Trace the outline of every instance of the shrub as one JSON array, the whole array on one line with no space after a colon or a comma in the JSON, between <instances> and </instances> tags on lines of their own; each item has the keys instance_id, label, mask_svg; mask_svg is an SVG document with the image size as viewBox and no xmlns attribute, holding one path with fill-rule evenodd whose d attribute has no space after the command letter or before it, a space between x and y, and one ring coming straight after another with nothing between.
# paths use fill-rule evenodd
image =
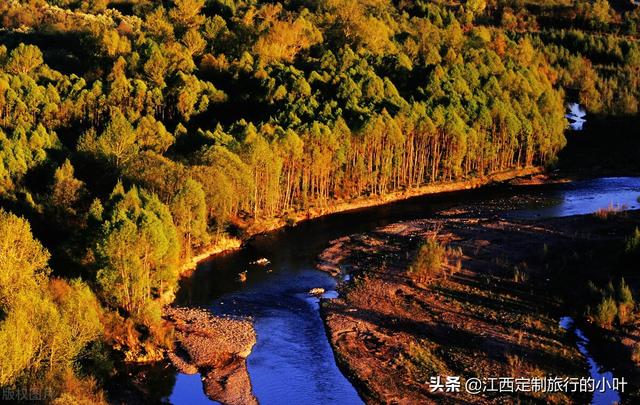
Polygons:
<instances>
[{"instance_id":1,"label":"shrub","mask_svg":"<svg viewBox=\"0 0 640 405\"><path fill-rule=\"evenodd\" d=\"M588 282L588 289L589 301L596 305L587 305L586 315L602 327L610 327L617 318L618 325L622 326L632 321L634 317L635 303L632 290L622 277L615 285L611 280L602 288L597 287L593 282Z\"/></svg>"},{"instance_id":2,"label":"shrub","mask_svg":"<svg viewBox=\"0 0 640 405\"><path fill-rule=\"evenodd\" d=\"M419 380L426 381L429 377L439 375L446 369L445 365L431 349L426 341L412 342L409 347L408 358L409 361L407 365L409 372Z\"/></svg>"},{"instance_id":3,"label":"shrub","mask_svg":"<svg viewBox=\"0 0 640 405\"><path fill-rule=\"evenodd\" d=\"M602 327L610 327L612 324L617 314L617 307L616 303L613 298L607 296L602 298L602 301L596 306L595 315L595 319L598 324Z\"/></svg>"},{"instance_id":4,"label":"shrub","mask_svg":"<svg viewBox=\"0 0 640 405\"><path fill-rule=\"evenodd\" d=\"M618 304L618 318L620 325L625 325L628 321L630 316L632 315L635 304L632 292L629 286L628 286L625 281L623 277L619 283L616 290L616 297Z\"/></svg>"},{"instance_id":5,"label":"shrub","mask_svg":"<svg viewBox=\"0 0 640 405\"><path fill-rule=\"evenodd\" d=\"M596 211L595 214L596 217L602 220L606 220L610 217L615 215L624 209L624 207L616 206L612 204L609 205L609 206L605 208L601 208Z\"/></svg>"},{"instance_id":6,"label":"shrub","mask_svg":"<svg viewBox=\"0 0 640 405\"><path fill-rule=\"evenodd\" d=\"M507 357L507 365L509 372L510 376L515 378L524 375L523 371L524 365L522 360L519 356L510 354Z\"/></svg>"},{"instance_id":7,"label":"shrub","mask_svg":"<svg viewBox=\"0 0 640 405\"><path fill-rule=\"evenodd\" d=\"M640 363L640 343L635 343L632 350L632 354L631 358L634 363Z\"/></svg>"},{"instance_id":8,"label":"shrub","mask_svg":"<svg viewBox=\"0 0 640 405\"><path fill-rule=\"evenodd\" d=\"M629 254L633 254L637 253L640 249L640 228L636 227L634 232L626 241L625 252Z\"/></svg>"},{"instance_id":9,"label":"shrub","mask_svg":"<svg viewBox=\"0 0 640 405\"><path fill-rule=\"evenodd\" d=\"M621 278L616 293L618 302L623 305L634 306L634 301L632 292L630 288L625 281L624 278Z\"/></svg>"},{"instance_id":10,"label":"shrub","mask_svg":"<svg viewBox=\"0 0 640 405\"><path fill-rule=\"evenodd\" d=\"M445 259L446 249L439 243L435 237L428 237L420 247L414 261L409 269L409 273L418 280L422 281L437 274L442 268Z\"/></svg>"},{"instance_id":11,"label":"shrub","mask_svg":"<svg viewBox=\"0 0 640 405\"><path fill-rule=\"evenodd\" d=\"M528 274L524 268L520 270L520 267L516 266L514 266L513 271L513 281L516 283L525 283L527 282L529 278Z\"/></svg>"}]
</instances>

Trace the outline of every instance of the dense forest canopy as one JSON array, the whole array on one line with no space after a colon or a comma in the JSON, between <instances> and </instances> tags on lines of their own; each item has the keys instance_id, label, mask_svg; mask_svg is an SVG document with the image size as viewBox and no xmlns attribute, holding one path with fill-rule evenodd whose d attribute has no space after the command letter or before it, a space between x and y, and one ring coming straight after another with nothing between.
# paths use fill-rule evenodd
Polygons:
<instances>
[{"instance_id":1,"label":"dense forest canopy","mask_svg":"<svg viewBox=\"0 0 640 405\"><path fill-rule=\"evenodd\" d=\"M627 115L638 114L640 52L637 41L640 11L630 5L613 7L606 1L533 0L401 1L379 0L266 1L204 0L6 0L0 4L0 188L0 234L19 240L0 238L0 349L3 353L1 387L33 386L34 381L52 382L52 397L64 402L90 394L96 402L102 398L94 380L107 376L112 349L128 360L153 359L171 340L159 314L175 293L181 264L197 249L255 222L356 198L526 166L551 164L565 143L565 101L580 101L592 114ZM29 328L29 339L11 340ZM6 291L8 280L20 281ZM92 310L78 314L78 305Z\"/></svg>"}]
</instances>

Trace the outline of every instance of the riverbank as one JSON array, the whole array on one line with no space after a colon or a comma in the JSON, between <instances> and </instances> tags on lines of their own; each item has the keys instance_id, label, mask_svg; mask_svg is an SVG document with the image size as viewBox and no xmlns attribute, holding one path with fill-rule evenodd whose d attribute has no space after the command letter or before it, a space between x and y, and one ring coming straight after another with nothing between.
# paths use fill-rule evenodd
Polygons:
<instances>
[{"instance_id":1,"label":"riverbank","mask_svg":"<svg viewBox=\"0 0 640 405\"><path fill-rule=\"evenodd\" d=\"M364 198L349 202L339 203L330 208L322 209L313 209L303 213L298 213L293 221L289 216L286 220L282 218L276 220L257 223L247 227L244 232L245 241L249 239L256 234L271 231L312 219L327 215L381 205L423 195L436 194L478 188L492 183L509 181L515 179L521 179L518 184L523 185L528 183L539 184L549 180L541 168L537 167L526 168L511 170L484 177L455 182L432 184L406 191L373 198ZM206 260L214 255L225 253L242 248L243 240L238 238L220 237L214 243L199 251L186 263L181 268L181 278L189 277L193 272L199 263ZM182 364L172 351L168 350L166 354L180 370L192 372L198 368L198 366ZM169 327L176 328L177 326L172 316L174 308L169 305L164 309L164 315ZM182 335L188 334L188 331L183 331Z\"/></svg>"},{"instance_id":2,"label":"riverbank","mask_svg":"<svg viewBox=\"0 0 640 405\"><path fill-rule=\"evenodd\" d=\"M394 192L379 196L361 197L351 201L337 202L325 207L314 207L307 210L296 212L283 217L254 221L243 228L244 238L223 237L217 238L215 242L197 251L195 255L181 267L181 277L188 277L199 264L214 255L226 253L240 248L245 241L258 234L275 231L290 226L294 226L302 222L319 218L323 216L388 204L416 197L458 191L475 189L495 183L514 181L513 185L534 185L566 181L566 179L555 179L547 175L542 167L535 166L504 171L485 176L458 181L433 183L403 191Z\"/></svg>"},{"instance_id":3,"label":"riverbank","mask_svg":"<svg viewBox=\"0 0 640 405\"><path fill-rule=\"evenodd\" d=\"M585 362L571 338L557 323L561 315L583 315L571 294L580 294L585 280L586 265L565 267L572 257L596 246L607 250L623 239L640 221L639 212L607 216L590 215L535 221L513 221L456 210L435 219L403 222L384 227L375 231L338 239L319 256L319 269L335 273L348 271L353 280L341 285L339 299L323 301L321 311L338 364L366 400L376 403L429 403L447 401L488 404L497 401L540 400L552 403L585 403L589 396L520 393L502 394L430 393L428 382L431 376L449 376L477 377L588 376ZM442 272L429 282L417 282L406 272L422 239L434 236L450 250ZM624 330L611 330L605 332L620 348L623 335L635 342L638 336L638 324L632 324ZM593 270L603 271L602 267L595 266Z\"/></svg>"},{"instance_id":4,"label":"riverbank","mask_svg":"<svg viewBox=\"0 0 640 405\"><path fill-rule=\"evenodd\" d=\"M474 189L494 183L504 182L518 178L543 175L544 169L540 167L530 167L513 169L495 173L485 176L456 181L433 183L406 190L388 193L383 195L377 195L357 198L350 201L337 201L325 207L314 207L304 211L292 213L285 217L266 221L259 221L247 227L247 234L251 236L261 233L273 231L287 226L291 226L301 222L314 219L328 215L388 204L420 196L433 195L443 193Z\"/></svg>"},{"instance_id":5,"label":"riverbank","mask_svg":"<svg viewBox=\"0 0 640 405\"><path fill-rule=\"evenodd\" d=\"M195 255L190 258L187 262L182 265L180 273L180 277L187 277L196 269L197 265L211 256L239 249L242 247L242 240L232 237L222 236L216 238L215 242L197 251Z\"/></svg>"}]
</instances>

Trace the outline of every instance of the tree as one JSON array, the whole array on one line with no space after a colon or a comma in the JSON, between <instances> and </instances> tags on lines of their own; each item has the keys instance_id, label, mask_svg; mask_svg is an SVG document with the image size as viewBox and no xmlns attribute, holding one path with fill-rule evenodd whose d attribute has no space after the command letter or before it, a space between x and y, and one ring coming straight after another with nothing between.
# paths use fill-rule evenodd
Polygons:
<instances>
[{"instance_id":1,"label":"tree","mask_svg":"<svg viewBox=\"0 0 640 405\"><path fill-rule=\"evenodd\" d=\"M48 286L48 291L60 314L58 325L51 325L53 334L49 342L50 346L50 358L58 358L61 369L71 369L74 362L80 360L84 349L88 343L97 340L100 336L103 330L100 318L102 314L102 309L97 299L87 284L78 279L69 282L59 279L52 279Z\"/></svg>"},{"instance_id":2,"label":"tree","mask_svg":"<svg viewBox=\"0 0 640 405\"><path fill-rule=\"evenodd\" d=\"M466 10L471 13L474 17L480 15L485 9L487 5L487 1L485 0L466 0L465 5Z\"/></svg>"},{"instance_id":3,"label":"tree","mask_svg":"<svg viewBox=\"0 0 640 405\"><path fill-rule=\"evenodd\" d=\"M272 151L270 145L264 137L256 131L255 127L250 125L245 128L245 137L243 145L243 153L252 172L253 180L253 213L257 217L265 210L267 215L273 215L277 207L278 195L278 188L282 163L278 157Z\"/></svg>"},{"instance_id":4,"label":"tree","mask_svg":"<svg viewBox=\"0 0 640 405\"><path fill-rule=\"evenodd\" d=\"M145 31L149 33L150 36L160 43L174 40L174 27L169 21L166 9L162 6L155 8L145 16L144 27Z\"/></svg>"},{"instance_id":5,"label":"tree","mask_svg":"<svg viewBox=\"0 0 640 405\"><path fill-rule=\"evenodd\" d=\"M122 185L118 184L110 197L108 212L104 214L105 220L102 225L102 231L95 248L96 255L100 269L97 274L97 278L103 298L114 308L122 308L134 317L141 317L147 304L154 299L162 297L165 292L172 292L176 285L178 272L177 265L179 250L178 235L167 206L160 202L156 195L134 188L125 193Z\"/></svg>"},{"instance_id":6,"label":"tree","mask_svg":"<svg viewBox=\"0 0 640 405\"><path fill-rule=\"evenodd\" d=\"M143 68L146 75L150 82L163 89L166 85L165 82L165 78L168 72L167 71L169 65L169 61L165 57L159 47L152 45L148 59L145 63Z\"/></svg>"},{"instance_id":7,"label":"tree","mask_svg":"<svg viewBox=\"0 0 640 405\"><path fill-rule=\"evenodd\" d=\"M268 64L277 61L282 61L292 62L295 56L302 50L307 49L313 45L322 41L322 35L318 29L310 22L303 17L299 17L292 21L284 21L278 20L273 23L258 40L254 47L254 51L260 58L263 63Z\"/></svg>"},{"instance_id":8,"label":"tree","mask_svg":"<svg viewBox=\"0 0 640 405\"><path fill-rule=\"evenodd\" d=\"M618 310L617 312L619 321L621 325L626 324L628 320L629 316L633 311L635 304L633 296L631 289L625 281L624 278L621 278L617 286L616 291L616 300L618 303Z\"/></svg>"},{"instance_id":9,"label":"tree","mask_svg":"<svg viewBox=\"0 0 640 405\"><path fill-rule=\"evenodd\" d=\"M12 190L15 185L20 183L20 181L29 170L46 160L48 150L57 148L59 145L57 137L55 133L47 131L42 125L38 124L34 130L28 126L18 125L9 136L0 129L0 191L7 191Z\"/></svg>"},{"instance_id":10,"label":"tree","mask_svg":"<svg viewBox=\"0 0 640 405\"><path fill-rule=\"evenodd\" d=\"M82 2L80 6L81 10L94 14L98 14L104 12L108 5L108 0L90 0Z\"/></svg>"},{"instance_id":11,"label":"tree","mask_svg":"<svg viewBox=\"0 0 640 405\"><path fill-rule=\"evenodd\" d=\"M26 45L22 43L12 50L5 68L9 73L18 74L29 74L44 63L42 53L38 47L33 45Z\"/></svg>"},{"instance_id":12,"label":"tree","mask_svg":"<svg viewBox=\"0 0 640 405\"><path fill-rule=\"evenodd\" d=\"M148 149L161 154L167 151L167 150L175 141L174 136L169 132L165 128L161 121L157 121L153 116L147 115L141 118L138 123L135 132L135 144L142 150Z\"/></svg>"},{"instance_id":13,"label":"tree","mask_svg":"<svg viewBox=\"0 0 640 405\"><path fill-rule=\"evenodd\" d=\"M205 192L209 219L217 225L219 232L223 228L230 216L237 213L241 210L250 210L253 199L254 181L250 167L235 153L223 146L217 145L202 150L197 159L199 164L192 167L191 175L201 183Z\"/></svg>"},{"instance_id":14,"label":"tree","mask_svg":"<svg viewBox=\"0 0 640 405\"><path fill-rule=\"evenodd\" d=\"M69 159L66 159L64 163L58 168L56 170L54 174L54 182L51 191L51 201L54 207L59 207L62 211L71 213L75 212L74 206L78 201L84 186L84 183L74 177L74 169Z\"/></svg>"},{"instance_id":15,"label":"tree","mask_svg":"<svg viewBox=\"0 0 640 405\"><path fill-rule=\"evenodd\" d=\"M6 309L11 306L11 300L18 295L18 292L30 288L37 279L48 273L46 266L50 256L48 252L39 241L33 238L29 223L24 219L0 209L0 308Z\"/></svg>"},{"instance_id":16,"label":"tree","mask_svg":"<svg viewBox=\"0 0 640 405\"><path fill-rule=\"evenodd\" d=\"M394 30L394 26L381 19L384 15L385 1L353 0L324 0L322 3L323 7L332 17L331 23L335 31L334 35L340 35L356 48L362 48L376 55L395 52L395 45L391 40Z\"/></svg>"},{"instance_id":17,"label":"tree","mask_svg":"<svg viewBox=\"0 0 640 405\"><path fill-rule=\"evenodd\" d=\"M169 12L169 16L175 21L177 25L186 30L190 28L198 28L204 21L204 16L200 15L201 10L204 5L204 0L174 0L174 7Z\"/></svg>"},{"instance_id":18,"label":"tree","mask_svg":"<svg viewBox=\"0 0 640 405\"><path fill-rule=\"evenodd\" d=\"M419 248L415 258L409 269L409 273L416 277L419 281L423 281L430 277L436 277L443 266L446 258L446 249L438 241L436 237L432 236L427 238Z\"/></svg>"},{"instance_id":19,"label":"tree","mask_svg":"<svg viewBox=\"0 0 640 405\"><path fill-rule=\"evenodd\" d=\"M584 3L584 9L585 17L593 28L600 29L605 29L611 21L612 17L611 16L612 11L608 0L595 0L591 2Z\"/></svg>"},{"instance_id":20,"label":"tree","mask_svg":"<svg viewBox=\"0 0 640 405\"><path fill-rule=\"evenodd\" d=\"M65 389L59 385L65 375L73 374L75 366L86 346L101 334L102 328L99 317L100 307L95 297L87 285L77 280L69 284L61 280L49 280L47 265L49 254L31 233L29 223L23 219L0 209L0 312L2 316L0 323L0 354L3 360L0 370L0 385L43 390L47 387L55 396Z\"/></svg>"},{"instance_id":21,"label":"tree","mask_svg":"<svg viewBox=\"0 0 640 405\"><path fill-rule=\"evenodd\" d=\"M604 296L601 301L596 307L595 318L597 323L602 327L607 328L611 326L617 314L617 308L615 300L609 296Z\"/></svg>"},{"instance_id":22,"label":"tree","mask_svg":"<svg viewBox=\"0 0 640 405\"><path fill-rule=\"evenodd\" d=\"M131 125L127 119L118 108L113 108L111 112L110 120L105 129L97 138L97 144L98 152L109 159L115 166L119 167L133 156L136 151L136 135Z\"/></svg>"},{"instance_id":23,"label":"tree","mask_svg":"<svg viewBox=\"0 0 640 405\"><path fill-rule=\"evenodd\" d=\"M171 210L177 228L182 237L185 255L185 257L190 257L190 250L192 246L202 244L208 242L207 225L207 210L204 191L201 184L191 179L187 179L173 198L171 205Z\"/></svg>"},{"instance_id":24,"label":"tree","mask_svg":"<svg viewBox=\"0 0 640 405\"><path fill-rule=\"evenodd\" d=\"M192 28L187 31L183 37L181 42L185 47L188 53L192 56L200 56L204 50L206 46L206 42L198 30Z\"/></svg>"},{"instance_id":25,"label":"tree","mask_svg":"<svg viewBox=\"0 0 640 405\"><path fill-rule=\"evenodd\" d=\"M220 102L226 99L225 93L217 89L210 83L201 81L194 75L188 75L180 72L178 76L179 80L179 85L176 90L176 109L185 120L189 120L193 115L205 112L209 106L209 102Z\"/></svg>"}]
</instances>

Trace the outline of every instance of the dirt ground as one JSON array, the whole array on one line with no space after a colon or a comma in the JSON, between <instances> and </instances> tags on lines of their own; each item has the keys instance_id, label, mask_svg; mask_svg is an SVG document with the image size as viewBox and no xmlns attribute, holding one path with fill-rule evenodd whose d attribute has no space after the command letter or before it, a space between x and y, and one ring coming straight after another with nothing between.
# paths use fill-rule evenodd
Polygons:
<instances>
[{"instance_id":1,"label":"dirt ground","mask_svg":"<svg viewBox=\"0 0 640 405\"><path fill-rule=\"evenodd\" d=\"M575 254L576 245L594 244L604 246L623 237L640 222L640 214L635 212L603 219L592 215L530 222L508 221L494 216L470 218L464 210L447 212L438 219L401 222L371 232L338 239L320 255L318 268L337 274L350 274L351 280L340 285L340 298L323 301L322 314L339 365L367 402L407 404L424 403L587 403L591 396L582 394L542 393L483 393L476 395L463 392L430 392L430 377L460 376L464 378L519 377L580 377L589 375L586 362L577 349L572 334L559 327L559 317L565 315L580 316L579 309L561 302L568 288L567 257ZM419 283L407 275L407 270L421 241L434 234L450 251L443 270L433 279ZM625 335L632 343L640 339L637 326Z\"/></svg>"}]
</instances>

